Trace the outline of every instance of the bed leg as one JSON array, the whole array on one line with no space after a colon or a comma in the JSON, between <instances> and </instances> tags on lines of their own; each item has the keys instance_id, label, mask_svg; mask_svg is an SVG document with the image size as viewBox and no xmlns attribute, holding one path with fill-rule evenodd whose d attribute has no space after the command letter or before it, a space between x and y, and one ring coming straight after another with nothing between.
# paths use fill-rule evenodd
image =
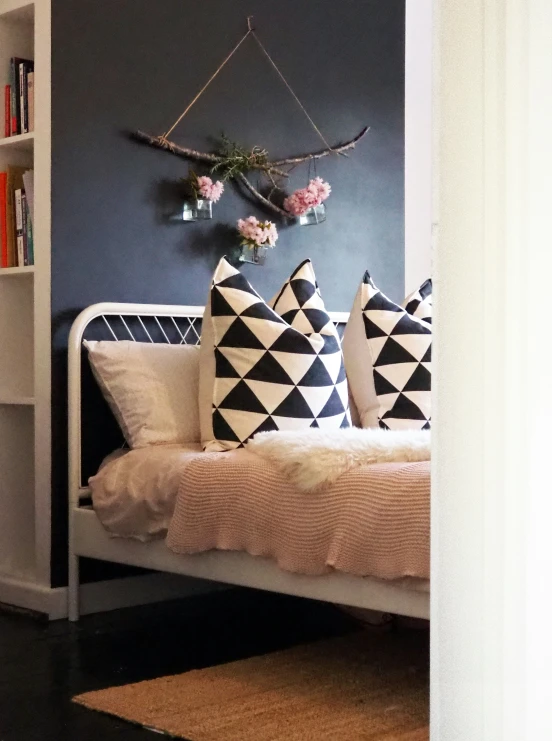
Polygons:
<instances>
[{"instance_id":1,"label":"bed leg","mask_svg":"<svg viewBox=\"0 0 552 741\"><path fill-rule=\"evenodd\" d=\"M69 621L74 622L78 621L80 616L79 605L79 556L70 553L69 558L68 583L68 617Z\"/></svg>"}]
</instances>

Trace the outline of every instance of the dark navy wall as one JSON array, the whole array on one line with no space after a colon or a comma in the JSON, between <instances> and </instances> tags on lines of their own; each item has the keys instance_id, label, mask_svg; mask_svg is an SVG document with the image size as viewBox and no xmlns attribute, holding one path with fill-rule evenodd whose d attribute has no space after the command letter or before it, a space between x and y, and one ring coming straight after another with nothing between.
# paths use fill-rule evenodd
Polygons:
<instances>
[{"instance_id":1,"label":"dark navy wall","mask_svg":"<svg viewBox=\"0 0 552 741\"><path fill-rule=\"evenodd\" d=\"M404 0L231 0L116 0L53 0L53 223L52 246L53 375L53 531L53 578L56 585L65 581L66 502L66 343L71 321L84 306L100 301L204 304L211 273L219 257L235 242L231 228L238 217L263 213L237 196L230 186L216 209L214 221L203 224L168 224L166 215L173 205L175 181L188 173L185 161L130 141L123 132L138 128L157 135L167 129L244 32L247 15L253 14L258 33L329 142L336 143L354 136L365 124L372 129L350 158L330 157L320 163L317 173L332 183L327 222L319 226L281 228L278 245L263 268L243 268L257 289L269 298L296 265L311 256L328 309L348 310L363 272L367 267L383 290L401 300L404 277ZM317 150L321 142L254 43L249 38L174 133L174 140L206 150L209 138L223 133L247 146L262 145L275 157ZM300 167L292 175L292 188L306 185L307 171Z\"/></svg>"}]
</instances>

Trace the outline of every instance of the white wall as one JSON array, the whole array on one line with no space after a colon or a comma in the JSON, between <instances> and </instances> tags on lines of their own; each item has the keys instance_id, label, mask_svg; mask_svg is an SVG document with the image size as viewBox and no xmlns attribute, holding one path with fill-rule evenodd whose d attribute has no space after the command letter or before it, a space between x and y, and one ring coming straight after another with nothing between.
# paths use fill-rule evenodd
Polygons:
<instances>
[{"instance_id":1,"label":"white wall","mask_svg":"<svg viewBox=\"0 0 552 741\"><path fill-rule=\"evenodd\" d=\"M432 144L432 0L406 0L405 104L405 295L414 290L431 275L431 229L432 175L431 166Z\"/></svg>"},{"instance_id":2,"label":"white wall","mask_svg":"<svg viewBox=\"0 0 552 741\"><path fill-rule=\"evenodd\" d=\"M439 138L438 230L435 254L433 370L431 597L431 741L547 741L552 738L552 634L550 630L552 561L550 455L550 422L552 418L550 320L550 277L552 273L550 242L550 205L552 201L552 65L550 59L552 4L549 0L437 0L436 39L439 60L437 93Z\"/></svg>"}]
</instances>

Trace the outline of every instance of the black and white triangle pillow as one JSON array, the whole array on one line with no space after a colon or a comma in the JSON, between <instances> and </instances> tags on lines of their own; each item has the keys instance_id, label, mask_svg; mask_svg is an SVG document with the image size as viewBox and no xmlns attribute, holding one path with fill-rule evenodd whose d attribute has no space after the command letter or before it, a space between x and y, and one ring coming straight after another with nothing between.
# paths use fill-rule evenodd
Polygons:
<instances>
[{"instance_id":1,"label":"black and white triangle pillow","mask_svg":"<svg viewBox=\"0 0 552 741\"><path fill-rule=\"evenodd\" d=\"M352 394L358 408L363 428L378 426L391 430L412 429L429 429L431 417L431 352L432 334L431 325L411 315L384 295L366 273L357 294L343 340L345 363Z\"/></svg>"},{"instance_id":2,"label":"black and white triangle pillow","mask_svg":"<svg viewBox=\"0 0 552 741\"><path fill-rule=\"evenodd\" d=\"M212 420L213 440L204 441L205 450L227 450L239 447L257 432L271 430L294 430L311 428L336 429L349 426L348 391L340 342L336 330L327 313L317 288L312 264L308 260L300 265L283 287L272 308L254 290L244 276L223 258L215 271L210 296L210 316L215 358L215 375L212 393Z\"/></svg>"},{"instance_id":3,"label":"black and white triangle pillow","mask_svg":"<svg viewBox=\"0 0 552 741\"><path fill-rule=\"evenodd\" d=\"M432 280L428 279L415 291L405 298L402 306L409 314L418 318L430 324L432 323Z\"/></svg>"}]
</instances>

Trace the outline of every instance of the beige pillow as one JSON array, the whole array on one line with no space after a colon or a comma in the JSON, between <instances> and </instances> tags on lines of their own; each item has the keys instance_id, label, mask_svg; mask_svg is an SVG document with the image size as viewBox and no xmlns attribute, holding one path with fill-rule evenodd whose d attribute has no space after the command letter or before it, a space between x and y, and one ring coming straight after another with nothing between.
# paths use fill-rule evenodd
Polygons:
<instances>
[{"instance_id":1,"label":"beige pillow","mask_svg":"<svg viewBox=\"0 0 552 741\"><path fill-rule=\"evenodd\" d=\"M92 369L98 383L131 448L140 448L158 444L196 443L200 441L198 395L199 379L199 347L190 345L177 345L146 343L127 341L85 341Z\"/></svg>"},{"instance_id":2,"label":"beige pillow","mask_svg":"<svg viewBox=\"0 0 552 741\"><path fill-rule=\"evenodd\" d=\"M343 351L350 392L353 402L354 416L353 425L365 428L379 427L378 413L379 405L374 383L371 359L367 357L367 349L364 325L362 299L360 289L356 294L342 340Z\"/></svg>"}]
</instances>

